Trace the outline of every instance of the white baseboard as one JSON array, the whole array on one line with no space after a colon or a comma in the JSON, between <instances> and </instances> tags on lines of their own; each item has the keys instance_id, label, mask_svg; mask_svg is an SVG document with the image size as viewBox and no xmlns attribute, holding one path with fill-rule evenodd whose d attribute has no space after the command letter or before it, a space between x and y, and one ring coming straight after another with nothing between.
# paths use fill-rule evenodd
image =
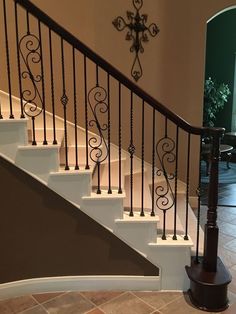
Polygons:
<instances>
[{"instance_id":1,"label":"white baseboard","mask_svg":"<svg viewBox=\"0 0 236 314\"><path fill-rule=\"evenodd\" d=\"M159 276L68 276L64 277L58 277L40 278L17 281L3 284L0 284L0 300L4 299L16 297L24 295L42 293L65 291L82 291L121 290L157 291L160 290L160 280Z\"/></svg>"}]
</instances>

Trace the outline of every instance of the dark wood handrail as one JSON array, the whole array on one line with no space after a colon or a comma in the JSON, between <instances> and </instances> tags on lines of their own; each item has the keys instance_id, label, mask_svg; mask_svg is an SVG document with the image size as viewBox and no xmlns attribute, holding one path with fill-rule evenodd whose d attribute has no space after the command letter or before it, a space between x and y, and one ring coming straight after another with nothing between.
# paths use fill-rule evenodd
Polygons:
<instances>
[{"instance_id":1,"label":"dark wood handrail","mask_svg":"<svg viewBox=\"0 0 236 314\"><path fill-rule=\"evenodd\" d=\"M13 0L17 3L23 7L31 14L38 19L53 31L91 60L95 63L110 75L120 82L156 110L158 111L181 128L187 132L193 134L200 135L212 133L218 133L223 134L224 130L223 128L213 129L213 130L209 128L192 126L182 118L170 110L134 83L118 70L104 59L94 52L88 47L73 35L61 26L41 10L37 7L29 0Z\"/></svg>"}]
</instances>

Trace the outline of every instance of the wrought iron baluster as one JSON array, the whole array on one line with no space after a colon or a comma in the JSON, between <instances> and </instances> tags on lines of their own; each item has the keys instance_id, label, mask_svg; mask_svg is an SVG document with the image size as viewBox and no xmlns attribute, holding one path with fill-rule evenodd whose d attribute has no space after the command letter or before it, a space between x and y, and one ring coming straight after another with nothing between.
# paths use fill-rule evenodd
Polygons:
<instances>
[{"instance_id":1,"label":"wrought iron baluster","mask_svg":"<svg viewBox=\"0 0 236 314\"><path fill-rule=\"evenodd\" d=\"M169 137L167 132L168 128L168 121L165 116L164 137L158 140L156 146L156 151L158 159L158 164L161 168L157 168L156 175L159 176L163 176L163 180L161 180L161 183L157 185L155 189L156 199L156 207L163 212L163 224L162 239L166 241L166 215L167 211L171 209L175 203L174 198L175 198L171 183L171 182L175 177L175 173L168 173L168 164L175 162L175 156L174 152L175 148L175 143L172 138Z\"/></svg>"},{"instance_id":2,"label":"wrought iron baluster","mask_svg":"<svg viewBox=\"0 0 236 314\"><path fill-rule=\"evenodd\" d=\"M89 140L88 139L88 108L87 91L87 59L85 55L84 56L84 86L85 104L85 131L86 149L86 162L85 169L90 169L89 165L88 156L89 152L88 151Z\"/></svg>"},{"instance_id":3,"label":"wrought iron baluster","mask_svg":"<svg viewBox=\"0 0 236 314\"><path fill-rule=\"evenodd\" d=\"M179 128L177 125L176 130L176 151L175 168L175 183L174 206L174 229L173 240L177 240L177 204L178 206L177 202L178 184L178 159L179 141Z\"/></svg>"},{"instance_id":4,"label":"wrought iron baluster","mask_svg":"<svg viewBox=\"0 0 236 314\"><path fill-rule=\"evenodd\" d=\"M186 183L186 216L185 229L185 233L184 240L189 240L188 235L188 213L189 195L189 190L190 172L190 157L191 139L191 135L192 134L188 133L188 138L187 161L187 166Z\"/></svg>"},{"instance_id":5,"label":"wrought iron baluster","mask_svg":"<svg viewBox=\"0 0 236 314\"><path fill-rule=\"evenodd\" d=\"M129 216L134 216L133 209L133 156L135 152L135 147L133 141L133 93L132 91L130 92L131 96L131 100L130 98L131 103L130 114L130 144L128 148L128 152L130 153L130 211Z\"/></svg>"},{"instance_id":6,"label":"wrought iron baluster","mask_svg":"<svg viewBox=\"0 0 236 314\"><path fill-rule=\"evenodd\" d=\"M121 129L121 84L119 81L119 132L118 130L119 138L119 184L118 193L121 194L122 194L122 175L121 171L122 173L121 164L121 148L122 144Z\"/></svg>"},{"instance_id":7,"label":"wrought iron baluster","mask_svg":"<svg viewBox=\"0 0 236 314\"><path fill-rule=\"evenodd\" d=\"M3 119L2 110L1 98L0 100L0 119Z\"/></svg>"},{"instance_id":8,"label":"wrought iron baluster","mask_svg":"<svg viewBox=\"0 0 236 314\"><path fill-rule=\"evenodd\" d=\"M54 87L54 77L53 60L53 53L52 42L51 29L49 28L49 41L50 59L50 66L51 84L51 97L52 103L53 125L53 144L55 145L57 144L56 133L55 113L55 104Z\"/></svg>"},{"instance_id":9,"label":"wrought iron baluster","mask_svg":"<svg viewBox=\"0 0 236 314\"><path fill-rule=\"evenodd\" d=\"M155 216L154 204L155 200L155 196L154 192L155 188L155 137L156 123L155 110L153 107L153 122L152 129L153 127L152 142L152 205L151 216Z\"/></svg>"},{"instance_id":10,"label":"wrought iron baluster","mask_svg":"<svg viewBox=\"0 0 236 314\"><path fill-rule=\"evenodd\" d=\"M75 160L76 158L75 166L75 170L77 170L79 169L78 160L78 146L77 129L77 97L76 80L76 70L75 53L75 48L73 47L72 46L73 64L73 81L74 99L74 121L75 127L74 125L75 135Z\"/></svg>"},{"instance_id":11,"label":"wrought iron baluster","mask_svg":"<svg viewBox=\"0 0 236 314\"><path fill-rule=\"evenodd\" d=\"M108 80L107 84L108 92L99 84L98 77L98 67L96 67L96 82L95 86L89 91L88 96L88 102L92 115L91 119L89 121L89 126L96 129L95 133L99 135L91 135L88 142L90 149L89 155L91 160L96 163L98 176L97 177L98 181L97 188L97 194L101 194L100 181L100 175L101 165L108 157L108 167L110 162L109 156L110 144L110 131L109 100L109 77L107 78ZM110 191L110 173L108 168L108 194ZM105 132L108 132L108 141L106 141L105 136ZM104 121L103 115L107 113L107 120Z\"/></svg>"},{"instance_id":12,"label":"wrought iron baluster","mask_svg":"<svg viewBox=\"0 0 236 314\"><path fill-rule=\"evenodd\" d=\"M67 134L67 110L68 96L66 95L65 78L65 73L64 54L64 49L63 38L61 38L61 56L62 74L62 87L63 93L61 98L61 102L63 106L64 116L64 133L65 151L65 170L69 170L68 157L68 153Z\"/></svg>"},{"instance_id":13,"label":"wrought iron baluster","mask_svg":"<svg viewBox=\"0 0 236 314\"><path fill-rule=\"evenodd\" d=\"M44 136L43 145L47 145L46 132L46 118L45 99L45 91L44 74L44 69L43 56L42 43L41 28L41 24L39 19L38 21L39 39L41 55L41 68L42 86L42 100L43 118Z\"/></svg>"},{"instance_id":14,"label":"wrought iron baluster","mask_svg":"<svg viewBox=\"0 0 236 314\"><path fill-rule=\"evenodd\" d=\"M42 83L42 65L39 63L42 62L42 47L39 38L35 35L30 32L29 15L28 11L26 11L27 27L27 31L25 35L19 40L18 48L22 61L21 67L22 89L22 95L23 109L25 114L32 119L32 145L37 145L35 134L35 118L40 115L42 111L44 106L43 102L43 98L40 93L38 86L42 86L41 81ZM37 63L39 67L40 74L37 73L36 68ZM30 83L25 85L24 89L23 85L24 80ZM38 101L42 105L38 107Z\"/></svg>"},{"instance_id":15,"label":"wrought iron baluster","mask_svg":"<svg viewBox=\"0 0 236 314\"><path fill-rule=\"evenodd\" d=\"M200 228L201 210L201 158L199 158L199 173L198 184L198 188L196 192L197 194L198 199L197 214L197 223L196 230L197 228L196 241L196 251L195 262L196 264L199 263L199 248L200 232ZM199 149L200 155L198 156L201 156L202 152L202 136L200 139Z\"/></svg>"},{"instance_id":16,"label":"wrought iron baluster","mask_svg":"<svg viewBox=\"0 0 236 314\"><path fill-rule=\"evenodd\" d=\"M107 88L108 106L108 122L107 120L108 128L108 194L112 194L111 183L111 157L110 150L111 144L111 134L110 117L110 76L111 75L107 74Z\"/></svg>"},{"instance_id":17,"label":"wrought iron baluster","mask_svg":"<svg viewBox=\"0 0 236 314\"><path fill-rule=\"evenodd\" d=\"M145 120L145 114L144 105L145 103L143 99L142 101L142 137L141 160L141 171L142 175L141 180L141 211L140 216L145 216L144 211L144 148L145 150L144 138L145 132L144 134ZM153 188L153 194L154 192L154 186Z\"/></svg>"},{"instance_id":18,"label":"wrought iron baluster","mask_svg":"<svg viewBox=\"0 0 236 314\"><path fill-rule=\"evenodd\" d=\"M3 0L3 12L4 22L5 38L6 54L7 72L8 89L9 93L10 114L9 117L10 119L14 119L13 110L12 99L12 95L11 76L11 70L10 55L8 38L8 34L7 19L6 2L7 1Z\"/></svg>"},{"instance_id":19,"label":"wrought iron baluster","mask_svg":"<svg viewBox=\"0 0 236 314\"><path fill-rule=\"evenodd\" d=\"M25 118L24 112L23 109L23 104L22 91L21 70L20 57L20 53L18 48L19 44L19 38L18 21L18 7L16 2L14 3L15 15L15 20L16 38L16 44L17 50L16 48L17 54L17 58L18 74L19 86L20 98L21 114L21 118Z\"/></svg>"},{"instance_id":20,"label":"wrought iron baluster","mask_svg":"<svg viewBox=\"0 0 236 314\"><path fill-rule=\"evenodd\" d=\"M32 120L32 133L33 131L32 136L32 145L37 145L35 131L35 118L33 115Z\"/></svg>"}]
</instances>

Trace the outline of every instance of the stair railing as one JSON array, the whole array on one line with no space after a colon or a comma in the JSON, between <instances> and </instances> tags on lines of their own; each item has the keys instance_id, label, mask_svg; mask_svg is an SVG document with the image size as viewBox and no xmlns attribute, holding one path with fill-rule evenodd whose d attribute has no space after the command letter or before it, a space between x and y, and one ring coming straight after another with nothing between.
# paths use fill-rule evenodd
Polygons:
<instances>
[{"instance_id":1,"label":"stair railing","mask_svg":"<svg viewBox=\"0 0 236 314\"><path fill-rule=\"evenodd\" d=\"M202 137L209 136L213 141L213 150L211 156L211 169L209 183L209 197L207 221L205 227L205 245L203 255L203 266L210 271L216 271L218 239L217 215L219 144L224 130L192 126L136 85L119 71L58 24L28 0L1 0L0 57L0 89L7 91L9 98L8 110L0 103L0 118L16 118L16 109L13 105L14 95L20 97L19 118L29 117L32 124L32 145L38 145L37 134L37 120L43 125L43 138L42 145L58 145L56 115L63 117L64 139L64 168L67 172L72 167L78 171L83 168L88 169L95 165L97 169L96 193L115 193L122 194L124 187L129 187L128 204L129 215L133 216L138 212L141 216L158 214L161 218L160 238L164 241L170 238L175 241L182 240L189 241L189 195L196 187L192 183L191 169L199 162L200 154L194 155L196 145L201 145ZM185 215L184 232L179 231L178 211L179 197L181 193L184 197ZM200 210L200 195L198 205L195 264L200 263L202 254L199 250ZM70 161L68 152L71 148L69 141L73 143L75 157ZM104 168L108 169L106 183L102 182L101 173ZM128 172L123 164L124 156L129 156L129 167ZM74 122L73 134L67 135L70 130L67 120ZM52 128L52 139L48 140L48 123ZM52 123L47 120L47 111L52 113ZM114 164L118 165L118 174L114 176ZM80 132L79 125L85 129L84 135ZM80 153L84 149L85 159ZM151 195L151 202L146 201ZM116 143L116 149L112 143Z\"/></svg>"}]
</instances>

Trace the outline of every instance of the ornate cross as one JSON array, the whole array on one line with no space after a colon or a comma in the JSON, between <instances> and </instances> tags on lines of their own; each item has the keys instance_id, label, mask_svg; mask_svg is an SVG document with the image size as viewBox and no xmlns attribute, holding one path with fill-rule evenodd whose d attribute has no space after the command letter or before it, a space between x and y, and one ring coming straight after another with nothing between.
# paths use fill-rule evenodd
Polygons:
<instances>
[{"instance_id":1,"label":"ornate cross","mask_svg":"<svg viewBox=\"0 0 236 314\"><path fill-rule=\"evenodd\" d=\"M143 5L143 0L132 0L134 8L137 9L135 13L128 11L127 12L128 23L120 16L114 19L112 23L118 31L122 31L127 27L128 29L125 40L132 41L132 44L130 48L130 52L135 53L135 56L131 70L131 75L137 82L141 76L142 76L143 72L139 56L139 53L144 53L143 43L149 42L148 34L153 37L157 36L159 29L155 23L152 23L148 26L146 26L148 15L146 14L141 14L140 11Z\"/></svg>"}]
</instances>

